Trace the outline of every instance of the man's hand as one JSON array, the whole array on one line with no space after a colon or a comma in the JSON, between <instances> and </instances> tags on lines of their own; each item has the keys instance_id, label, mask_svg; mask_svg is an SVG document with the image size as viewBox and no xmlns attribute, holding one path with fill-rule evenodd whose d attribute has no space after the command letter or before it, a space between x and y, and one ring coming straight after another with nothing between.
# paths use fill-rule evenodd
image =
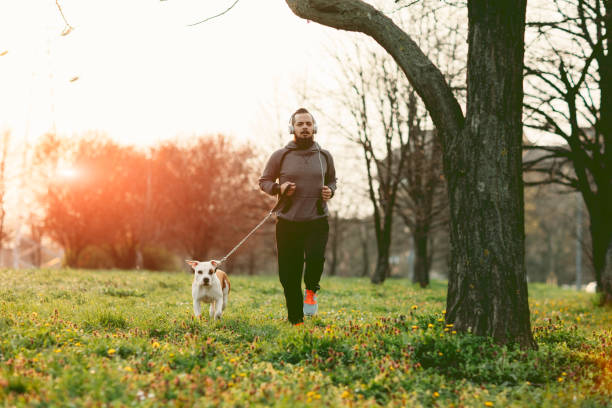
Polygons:
<instances>
[{"instance_id":1,"label":"man's hand","mask_svg":"<svg viewBox=\"0 0 612 408\"><path fill-rule=\"evenodd\" d=\"M321 193L323 201L328 201L332 196L332 190L327 186L323 186L322 189L322 193Z\"/></svg>"},{"instance_id":2,"label":"man's hand","mask_svg":"<svg viewBox=\"0 0 612 408\"><path fill-rule=\"evenodd\" d=\"M284 182L280 187L281 196L282 195L291 196L295 191L296 187L295 183L291 182Z\"/></svg>"}]
</instances>

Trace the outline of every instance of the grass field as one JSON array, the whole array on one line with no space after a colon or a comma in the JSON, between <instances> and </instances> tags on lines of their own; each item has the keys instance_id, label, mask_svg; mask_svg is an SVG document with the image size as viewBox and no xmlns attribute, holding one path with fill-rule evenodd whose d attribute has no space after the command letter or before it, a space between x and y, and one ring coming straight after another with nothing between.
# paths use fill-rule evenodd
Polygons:
<instances>
[{"instance_id":1,"label":"grass field","mask_svg":"<svg viewBox=\"0 0 612 408\"><path fill-rule=\"evenodd\" d=\"M592 295L537 285L530 286L532 325L540 350L528 352L495 346L489 340L456 333L443 322L446 292L444 283L434 282L431 288L423 290L404 280L388 280L383 286L374 286L364 279L323 278L320 300L320 315L298 329L285 322L284 298L276 277L233 277L229 305L221 323L192 318L189 274L108 271L4 271L0 272L0 400L3 406L271 406L288 407L311 406L526 406L580 406L585 407L612 406L612 310L594 307Z\"/></svg>"}]
</instances>

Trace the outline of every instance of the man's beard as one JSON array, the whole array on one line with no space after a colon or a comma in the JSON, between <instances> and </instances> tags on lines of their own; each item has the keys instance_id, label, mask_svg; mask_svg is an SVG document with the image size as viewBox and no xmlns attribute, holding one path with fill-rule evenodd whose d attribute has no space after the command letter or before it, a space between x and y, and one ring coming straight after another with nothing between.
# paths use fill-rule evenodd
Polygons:
<instances>
[{"instance_id":1,"label":"man's beard","mask_svg":"<svg viewBox=\"0 0 612 408\"><path fill-rule=\"evenodd\" d=\"M295 136L295 142L299 150L300 149L305 149L310 148L313 144L313 138L312 136L304 138Z\"/></svg>"}]
</instances>

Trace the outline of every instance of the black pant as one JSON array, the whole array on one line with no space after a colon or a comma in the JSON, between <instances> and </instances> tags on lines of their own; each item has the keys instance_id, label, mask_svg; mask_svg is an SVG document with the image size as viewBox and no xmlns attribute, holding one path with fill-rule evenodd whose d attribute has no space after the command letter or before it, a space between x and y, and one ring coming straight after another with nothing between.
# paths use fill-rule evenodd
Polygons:
<instances>
[{"instance_id":1,"label":"black pant","mask_svg":"<svg viewBox=\"0 0 612 408\"><path fill-rule=\"evenodd\" d=\"M279 276L285 295L289 321L295 324L303 321L303 297L301 283L305 264L304 280L306 288L317 292L320 288L319 283L323 270L325 249L328 238L329 227L327 217L310 221L298 222L290 221L278 218L276 228L276 239L278 255Z\"/></svg>"}]
</instances>

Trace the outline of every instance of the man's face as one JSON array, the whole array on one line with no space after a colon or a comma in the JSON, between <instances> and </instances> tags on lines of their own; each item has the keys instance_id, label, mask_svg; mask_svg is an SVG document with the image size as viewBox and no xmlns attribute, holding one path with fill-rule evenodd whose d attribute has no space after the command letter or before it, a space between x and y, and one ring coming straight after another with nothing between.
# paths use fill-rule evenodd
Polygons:
<instances>
[{"instance_id":1,"label":"man's face","mask_svg":"<svg viewBox=\"0 0 612 408\"><path fill-rule=\"evenodd\" d=\"M312 138L314 133L314 124L312 116L308 113L302 113L294 115L294 138Z\"/></svg>"}]
</instances>

